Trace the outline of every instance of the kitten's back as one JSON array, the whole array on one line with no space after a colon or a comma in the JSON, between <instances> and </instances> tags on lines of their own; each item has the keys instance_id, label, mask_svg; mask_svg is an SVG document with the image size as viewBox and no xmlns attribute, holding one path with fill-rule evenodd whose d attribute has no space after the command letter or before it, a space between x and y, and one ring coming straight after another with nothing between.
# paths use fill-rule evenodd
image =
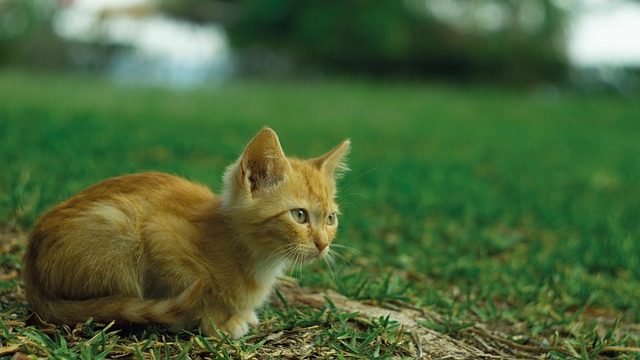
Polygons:
<instances>
[{"instance_id":1,"label":"kitten's back","mask_svg":"<svg viewBox=\"0 0 640 360\"><path fill-rule=\"evenodd\" d=\"M28 301L37 313L52 314L49 320L58 323L82 322L91 316L98 320L102 316L105 320L117 318L127 322L145 323L150 322L169 323L183 315L186 310L196 302L202 290L202 284L195 284L181 293L155 295L175 295L174 300L152 301L142 300L150 290L145 288L140 269L147 267L145 252L144 233L162 218L185 219L181 222L190 228L182 230L192 232L190 221L196 215L193 210L199 206L204 207L216 199L208 188L171 175L159 173L143 173L108 179L85 190L55 207L42 217L32 230L24 260L24 280Z\"/></svg>"}]
</instances>

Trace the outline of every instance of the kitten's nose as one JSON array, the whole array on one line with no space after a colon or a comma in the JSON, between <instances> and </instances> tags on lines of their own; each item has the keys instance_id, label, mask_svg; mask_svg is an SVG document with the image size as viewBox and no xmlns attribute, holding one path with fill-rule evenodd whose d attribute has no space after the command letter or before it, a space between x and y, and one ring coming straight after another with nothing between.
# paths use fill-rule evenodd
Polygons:
<instances>
[{"instance_id":1,"label":"kitten's nose","mask_svg":"<svg viewBox=\"0 0 640 360\"><path fill-rule=\"evenodd\" d=\"M327 240L322 238L316 238L315 241L315 245L319 252L322 252L329 244Z\"/></svg>"},{"instance_id":2,"label":"kitten's nose","mask_svg":"<svg viewBox=\"0 0 640 360\"><path fill-rule=\"evenodd\" d=\"M316 247L317 248L319 252L321 252L328 246L328 242L320 242L316 241L315 243Z\"/></svg>"}]
</instances>

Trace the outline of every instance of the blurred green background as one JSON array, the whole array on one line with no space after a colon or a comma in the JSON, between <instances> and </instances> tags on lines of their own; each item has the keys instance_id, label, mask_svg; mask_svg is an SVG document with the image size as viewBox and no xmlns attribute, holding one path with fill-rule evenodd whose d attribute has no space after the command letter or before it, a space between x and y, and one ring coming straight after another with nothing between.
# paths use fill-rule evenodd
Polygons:
<instances>
[{"instance_id":1,"label":"blurred green background","mask_svg":"<svg viewBox=\"0 0 640 360\"><path fill-rule=\"evenodd\" d=\"M360 77L379 80L443 81L464 84L481 82L528 89L554 87L593 91L612 91L628 95L637 93L640 50L632 35L639 30L640 6L637 1L559 0L405 0L401 1L371 0L304 2L289 0L116 0L1 0L0 5L0 67L24 67L32 69L106 74L121 81L188 86L219 83L233 77L252 76L273 79L322 79L335 76Z\"/></svg>"}]
</instances>

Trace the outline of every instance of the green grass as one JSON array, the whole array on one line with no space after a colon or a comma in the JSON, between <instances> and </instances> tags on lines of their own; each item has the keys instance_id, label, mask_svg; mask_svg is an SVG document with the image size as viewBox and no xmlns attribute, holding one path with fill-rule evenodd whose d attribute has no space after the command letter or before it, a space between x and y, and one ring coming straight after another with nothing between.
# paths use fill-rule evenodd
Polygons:
<instances>
[{"instance_id":1,"label":"green grass","mask_svg":"<svg viewBox=\"0 0 640 360\"><path fill-rule=\"evenodd\" d=\"M219 191L223 169L239 155L247 141L265 124L277 130L286 154L304 157L318 156L348 136L353 140L349 174L341 181L342 226L337 241L359 251L341 251L347 260L337 277L319 263L296 273L303 285L334 288L351 298L387 305L424 307L443 315L440 322L425 322L425 326L462 338L477 321L500 329L516 343L548 347L550 357L597 358L606 346L638 347L640 340L640 110L636 99L551 93L522 93L490 88L456 88L436 85L380 84L352 81L332 81L321 83L281 83L239 82L212 89L181 91L117 86L93 78L34 75L18 72L4 72L0 76L0 224L7 229L28 229L43 211L84 188L107 177L146 170L167 171L204 183ZM374 356L377 347L394 338L393 331L378 325L341 327L348 335L327 332L317 342L338 354ZM277 331L291 329L296 309L269 307L264 311ZM299 321L331 327L331 315L312 310ZM0 254L4 269L19 269L18 254ZM0 292L20 285L17 280L0 282ZM238 355L249 348L219 347ZM621 352L613 355L640 359L639 353ZM190 352L203 350L196 340L190 340ZM82 355L88 345L72 351L68 344L65 351ZM107 344L119 336L106 331ZM44 344L49 348L64 348L63 344ZM16 304L2 304L3 313Z\"/></svg>"}]
</instances>

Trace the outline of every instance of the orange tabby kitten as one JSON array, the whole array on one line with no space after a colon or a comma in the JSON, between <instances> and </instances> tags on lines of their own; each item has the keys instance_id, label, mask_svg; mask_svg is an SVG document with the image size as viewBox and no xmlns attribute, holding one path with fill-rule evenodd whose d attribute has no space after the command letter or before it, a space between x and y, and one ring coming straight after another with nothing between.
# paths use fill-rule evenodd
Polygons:
<instances>
[{"instance_id":1,"label":"orange tabby kitten","mask_svg":"<svg viewBox=\"0 0 640 360\"><path fill-rule=\"evenodd\" d=\"M214 333L213 322L236 339L247 333L249 324L258 323L255 311L270 293L275 281L293 263L306 263L325 256L336 233L338 208L335 202L335 179L346 167L343 160L351 145L348 139L318 159L302 160L285 157L275 132L265 127L248 145L239 159L225 171L223 195L215 195L206 187L165 173L145 173L109 179L87 189L55 207L41 218L33 229L24 260L24 280L28 302L43 319L56 323L72 324L85 321L91 317L100 322L171 324L176 329L199 326L205 335Z\"/></svg>"}]
</instances>

